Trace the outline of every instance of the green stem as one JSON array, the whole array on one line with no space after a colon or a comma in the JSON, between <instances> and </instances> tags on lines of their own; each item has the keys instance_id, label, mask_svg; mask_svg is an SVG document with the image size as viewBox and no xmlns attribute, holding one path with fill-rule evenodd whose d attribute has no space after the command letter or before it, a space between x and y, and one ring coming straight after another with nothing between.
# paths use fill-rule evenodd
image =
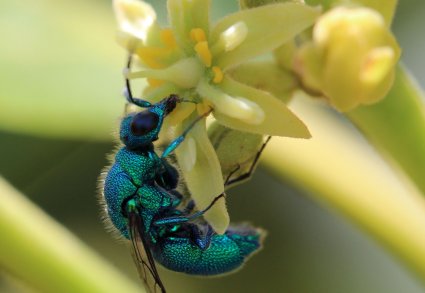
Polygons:
<instances>
[{"instance_id":1,"label":"green stem","mask_svg":"<svg viewBox=\"0 0 425 293\"><path fill-rule=\"evenodd\" d=\"M312 197L337 211L354 223L360 226L397 256L425 282L425 233L421 233L425 226L425 199L406 178L401 178L401 174L393 172L366 142L362 140L360 134L353 135L353 130L325 111L320 111L318 107L307 106L318 102L311 100L306 100L299 104L299 100L295 100L294 110L310 128L313 138L309 140L298 140L283 138L274 138L265 150L263 158L267 168L280 178L290 180L304 189L310 192Z\"/></svg>"},{"instance_id":2,"label":"green stem","mask_svg":"<svg viewBox=\"0 0 425 293\"><path fill-rule=\"evenodd\" d=\"M129 292L142 292L142 289L135 285L67 230L46 214L0 177L0 233L1 237L0 246L0 266L14 275L22 279L35 289L41 292L73 292L86 293L100 292L104 293Z\"/></svg>"},{"instance_id":3,"label":"green stem","mask_svg":"<svg viewBox=\"0 0 425 293\"><path fill-rule=\"evenodd\" d=\"M407 74L405 68L399 67L397 71L396 78L392 89L386 98L380 103L370 106L360 107L346 115L360 130L376 148L400 165L421 190L425 195L425 181L423 177L425 173L425 109L421 91L415 84L412 77Z\"/></svg>"}]
</instances>

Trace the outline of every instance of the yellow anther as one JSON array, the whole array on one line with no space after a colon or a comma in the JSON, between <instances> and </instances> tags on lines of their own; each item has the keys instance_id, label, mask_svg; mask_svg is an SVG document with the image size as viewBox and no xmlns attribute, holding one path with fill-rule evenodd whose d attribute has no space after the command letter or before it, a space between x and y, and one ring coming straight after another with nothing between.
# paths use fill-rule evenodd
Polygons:
<instances>
[{"instance_id":1,"label":"yellow anther","mask_svg":"<svg viewBox=\"0 0 425 293\"><path fill-rule=\"evenodd\" d=\"M190 37L193 41L197 43L206 41L207 40L206 37L204 30L203 30L200 28L193 28L190 33Z\"/></svg>"},{"instance_id":2,"label":"yellow anther","mask_svg":"<svg viewBox=\"0 0 425 293\"><path fill-rule=\"evenodd\" d=\"M176 46L176 42L173 33L171 29L162 29L161 32L160 36L162 43L164 43L165 44L167 48L175 48Z\"/></svg>"},{"instance_id":3,"label":"yellow anther","mask_svg":"<svg viewBox=\"0 0 425 293\"><path fill-rule=\"evenodd\" d=\"M214 74L213 82L217 84L221 82L223 79L223 73L220 67L216 66L214 66L213 65L212 70Z\"/></svg>"},{"instance_id":4,"label":"yellow anther","mask_svg":"<svg viewBox=\"0 0 425 293\"><path fill-rule=\"evenodd\" d=\"M194 103L180 103L176 106L176 110L172 112L172 114L167 116L168 118L168 122L169 124L174 126L179 124L183 121L196 109Z\"/></svg>"},{"instance_id":5,"label":"yellow anther","mask_svg":"<svg viewBox=\"0 0 425 293\"><path fill-rule=\"evenodd\" d=\"M166 65L163 60L166 60L166 55L167 57L170 52L170 50L165 48L149 47L142 47L137 49L136 53L139 58L149 67L153 69L158 69L166 67Z\"/></svg>"},{"instance_id":6,"label":"yellow anther","mask_svg":"<svg viewBox=\"0 0 425 293\"><path fill-rule=\"evenodd\" d=\"M210 51L208 46L208 42L204 41L196 44L194 48L199 57L205 65L205 66L210 67L211 65L212 59L212 55Z\"/></svg>"},{"instance_id":7,"label":"yellow anther","mask_svg":"<svg viewBox=\"0 0 425 293\"><path fill-rule=\"evenodd\" d=\"M203 100L205 101L202 103L197 104L196 107L198 114L202 115L206 113L212 109L213 109L213 105L207 100Z\"/></svg>"},{"instance_id":8,"label":"yellow anther","mask_svg":"<svg viewBox=\"0 0 425 293\"><path fill-rule=\"evenodd\" d=\"M164 82L163 80L152 78L147 78L147 81L150 87L155 88L161 86Z\"/></svg>"}]
</instances>

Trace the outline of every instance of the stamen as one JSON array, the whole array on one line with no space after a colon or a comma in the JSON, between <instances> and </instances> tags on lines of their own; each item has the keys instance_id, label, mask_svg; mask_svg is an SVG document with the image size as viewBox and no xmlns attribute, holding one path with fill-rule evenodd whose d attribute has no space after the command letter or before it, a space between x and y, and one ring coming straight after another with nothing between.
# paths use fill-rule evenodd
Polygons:
<instances>
[{"instance_id":1,"label":"stamen","mask_svg":"<svg viewBox=\"0 0 425 293\"><path fill-rule=\"evenodd\" d=\"M124 71L125 76L130 79L139 78L152 78L171 82L176 85L183 88L191 88L197 85L199 79L202 75L203 71L203 67L197 58L185 58L187 59L182 59L167 68L161 69L144 70L133 72Z\"/></svg>"},{"instance_id":2,"label":"stamen","mask_svg":"<svg viewBox=\"0 0 425 293\"><path fill-rule=\"evenodd\" d=\"M210 51L208 46L208 42L204 41L196 44L194 48L199 57L205 65L205 66L210 67L212 62L212 55Z\"/></svg>"},{"instance_id":3,"label":"stamen","mask_svg":"<svg viewBox=\"0 0 425 293\"><path fill-rule=\"evenodd\" d=\"M217 84L221 82L223 79L223 73L220 67L216 66L214 66L213 65L212 70L214 74L213 82Z\"/></svg>"},{"instance_id":4,"label":"stamen","mask_svg":"<svg viewBox=\"0 0 425 293\"><path fill-rule=\"evenodd\" d=\"M193 41L197 43L206 41L207 40L206 37L204 30L200 28L193 28L190 33L190 37L192 40Z\"/></svg>"},{"instance_id":5,"label":"stamen","mask_svg":"<svg viewBox=\"0 0 425 293\"><path fill-rule=\"evenodd\" d=\"M164 43L167 47L168 48L174 48L177 46L173 33L171 29L162 29L161 32L160 36L162 43Z\"/></svg>"},{"instance_id":6,"label":"stamen","mask_svg":"<svg viewBox=\"0 0 425 293\"><path fill-rule=\"evenodd\" d=\"M126 69L124 69L124 76L129 79L142 78L157 77L159 73L154 70L145 70L133 72L129 71Z\"/></svg>"},{"instance_id":7,"label":"stamen","mask_svg":"<svg viewBox=\"0 0 425 293\"><path fill-rule=\"evenodd\" d=\"M162 80L153 78L147 78L147 81L150 87L155 88L162 85L166 81Z\"/></svg>"},{"instance_id":8,"label":"stamen","mask_svg":"<svg viewBox=\"0 0 425 293\"><path fill-rule=\"evenodd\" d=\"M211 86L206 80L202 80L198 85L197 89L199 93L202 97L213 105L214 110L216 114L223 114L228 116L232 118L238 119L250 124L257 125L263 122L266 115L259 105L247 99L242 97L235 97L231 96L220 90L216 87Z\"/></svg>"},{"instance_id":9,"label":"stamen","mask_svg":"<svg viewBox=\"0 0 425 293\"><path fill-rule=\"evenodd\" d=\"M196 106L194 103L188 103L179 103L174 111L169 115L168 116L168 120L170 124L170 125L174 126L178 125L188 118L191 113L195 110Z\"/></svg>"},{"instance_id":10,"label":"stamen","mask_svg":"<svg viewBox=\"0 0 425 293\"><path fill-rule=\"evenodd\" d=\"M197 112L200 116L201 115L208 112L209 110L210 112L212 108L213 110L213 104L209 101L206 99L205 98L203 102L196 105Z\"/></svg>"},{"instance_id":11,"label":"stamen","mask_svg":"<svg viewBox=\"0 0 425 293\"><path fill-rule=\"evenodd\" d=\"M155 69L163 68L167 65L163 63L163 60L166 60L166 56L170 53L170 50L166 48L150 47L141 47L137 49L136 53L139 58L149 67Z\"/></svg>"}]
</instances>

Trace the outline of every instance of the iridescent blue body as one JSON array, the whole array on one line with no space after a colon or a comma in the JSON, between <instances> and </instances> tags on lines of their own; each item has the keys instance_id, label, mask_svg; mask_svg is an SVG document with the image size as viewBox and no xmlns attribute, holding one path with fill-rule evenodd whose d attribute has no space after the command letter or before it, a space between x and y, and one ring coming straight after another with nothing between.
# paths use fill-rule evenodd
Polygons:
<instances>
[{"instance_id":1,"label":"iridescent blue body","mask_svg":"<svg viewBox=\"0 0 425 293\"><path fill-rule=\"evenodd\" d=\"M122 236L133 241L134 250L139 250L137 241L142 242L147 255L148 260L138 258L141 265L146 266L163 293L165 292L151 257L170 270L197 275L215 275L229 272L239 268L251 254L261 247L262 231L247 225L232 226L222 235L216 234L209 225L200 218L223 195L219 195L206 210L196 212L193 201L183 206L183 196L175 190L178 183L178 172L165 159L183 140L190 128L170 144L160 156L156 154L152 142L157 139L164 117L174 109L179 98L173 95L140 112L127 115L122 121L120 131L120 138L124 145L115 155L115 161L104 178L103 194L106 205L106 212L112 223Z\"/></svg>"}]
</instances>

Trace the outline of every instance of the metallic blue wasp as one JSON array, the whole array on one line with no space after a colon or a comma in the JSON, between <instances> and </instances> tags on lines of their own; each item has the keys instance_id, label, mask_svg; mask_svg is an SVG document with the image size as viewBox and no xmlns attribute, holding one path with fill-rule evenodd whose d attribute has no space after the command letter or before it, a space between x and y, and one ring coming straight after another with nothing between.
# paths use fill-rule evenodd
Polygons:
<instances>
[{"instance_id":1,"label":"metallic blue wasp","mask_svg":"<svg viewBox=\"0 0 425 293\"><path fill-rule=\"evenodd\" d=\"M116 153L114 163L104 176L102 192L107 216L120 234L131 241L134 259L140 275L150 292L166 292L155 265L155 261L171 270L196 275L216 275L236 270L255 252L259 250L264 234L262 230L246 225L232 226L222 235L216 234L211 227L202 219L202 215L225 195L219 194L206 209L197 212L193 200L184 204L186 198L175 190L179 179L177 170L165 160L179 145L193 126L203 117L209 114L209 112L198 118L178 137L168 145L160 157L155 151L153 143L157 139L165 117L175 109L177 103L186 102L174 94L155 104L133 97L128 79L126 79L127 97L129 102L145 109L125 116L122 120L119 133L121 142L125 145ZM131 64L131 55L126 68L129 69ZM229 183L236 180L225 180Z\"/></svg>"}]
</instances>

